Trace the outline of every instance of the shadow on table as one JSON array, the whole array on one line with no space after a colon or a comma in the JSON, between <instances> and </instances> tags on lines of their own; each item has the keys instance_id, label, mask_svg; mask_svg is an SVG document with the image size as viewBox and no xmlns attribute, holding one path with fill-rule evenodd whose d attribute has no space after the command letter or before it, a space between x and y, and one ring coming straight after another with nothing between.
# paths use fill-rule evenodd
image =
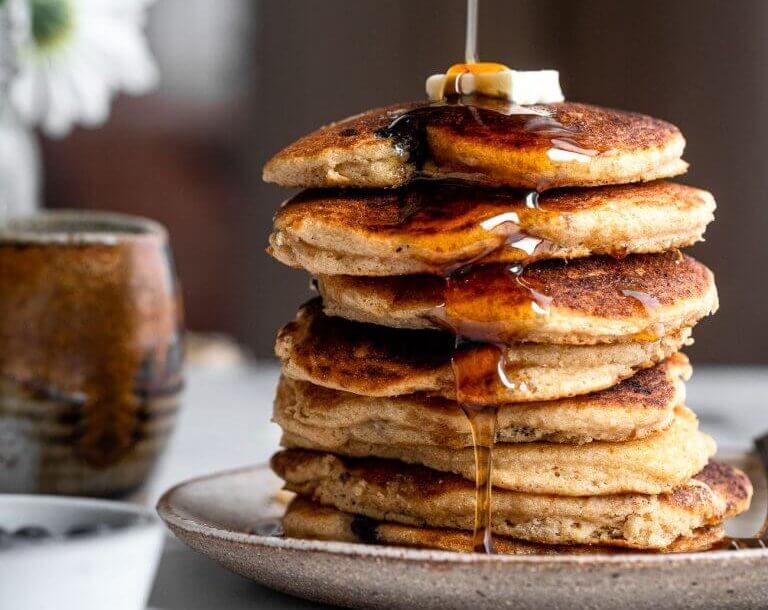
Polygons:
<instances>
[{"instance_id":1,"label":"shadow on table","mask_svg":"<svg viewBox=\"0 0 768 610\"><path fill-rule=\"evenodd\" d=\"M286 595L256 584L225 569L214 562L183 547L177 540L167 542L163 556L150 599L150 607L159 610L208 610L215 608L223 610L260 609L310 609L317 610L330 607L317 604Z\"/></svg>"}]
</instances>

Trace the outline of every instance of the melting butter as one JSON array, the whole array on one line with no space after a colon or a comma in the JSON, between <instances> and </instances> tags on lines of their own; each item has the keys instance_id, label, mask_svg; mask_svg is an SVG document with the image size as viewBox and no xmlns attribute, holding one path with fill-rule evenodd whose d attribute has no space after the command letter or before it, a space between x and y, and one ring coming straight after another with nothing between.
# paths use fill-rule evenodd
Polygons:
<instances>
[{"instance_id":1,"label":"melting butter","mask_svg":"<svg viewBox=\"0 0 768 610\"><path fill-rule=\"evenodd\" d=\"M521 71L513 70L501 64L486 62L469 64L456 64L443 74L435 74L426 79L426 93L431 101L438 101L452 95L469 95L476 94L503 99L521 105L562 102L564 98L559 81L559 72L555 70Z\"/></svg>"}]
</instances>

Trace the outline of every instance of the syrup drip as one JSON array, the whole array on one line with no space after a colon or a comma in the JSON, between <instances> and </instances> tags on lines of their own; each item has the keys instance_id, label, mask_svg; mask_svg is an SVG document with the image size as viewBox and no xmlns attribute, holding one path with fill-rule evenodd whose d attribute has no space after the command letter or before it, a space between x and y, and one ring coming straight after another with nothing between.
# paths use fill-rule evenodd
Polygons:
<instances>
[{"instance_id":1,"label":"syrup drip","mask_svg":"<svg viewBox=\"0 0 768 610\"><path fill-rule=\"evenodd\" d=\"M478 0L467 0L467 16L466 33L465 56L465 63L470 64L477 63L478 58L477 47L478 13Z\"/></svg>"},{"instance_id":2,"label":"syrup drip","mask_svg":"<svg viewBox=\"0 0 768 610\"><path fill-rule=\"evenodd\" d=\"M492 472L493 448L495 442L498 407L478 404L477 397L482 391L489 372L503 368L503 349L499 346L489 344L465 343L458 337L452 360L457 392L457 399L471 427L474 451L476 474L474 530L473 537L473 552L494 553L491 525Z\"/></svg>"},{"instance_id":3,"label":"syrup drip","mask_svg":"<svg viewBox=\"0 0 768 610\"><path fill-rule=\"evenodd\" d=\"M528 315L547 315L551 299L522 278L525 265L545 253L552 244L526 234L521 225L519 214L511 210L481 220L478 225L485 231L503 235L504 239L468 260L445 269L445 296L443 304L434 310L433 317L455 334L456 342L452 360L457 400L471 427L475 459L476 487L473 547L474 552L494 553L491 524L493 449L495 441L498 405L486 406L483 397L494 384L515 387L506 372L505 347L497 343L498 332L462 307L468 291L478 288L473 282L478 277L500 290L517 295L530 304ZM460 74L455 81L455 94L441 101L427 103L393 115L391 124L377 133L378 137L392 137L397 148L422 170L429 157L427 126L444 125L462 134L486 138L503 137L517 146L534 145L547 148L552 160L574 159L587 161L597 153L579 145L578 133L545 112L512 104L504 100L462 95ZM477 32L478 0L467 0L467 19L465 57L467 64L477 64ZM482 259L503 247L513 247L525 252L525 263L510 265L482 265ZM472 181L475 177L458 168L448 168L449 174L442 174L442 178L450 177ZM531 191L524 194L525 207L538 208L538 191ZM423 209L410 209L405 218L411 219ZM538 190L544 190L547 185L540 183Z\"/></svg>"},{"instance_id":4,"label":"syrup drip","mask_svg":"<svg viewBox=\"0 0 768 610\"><path fill-rule=\"evenodd\" d=\"M488 315L488 307L492 307L487 298L490 295L502 295L507 304L515 304L517 316L522 319L549 314L552 298L547 295L543 287L537 286L524 276L525 268L537 254L535 248L530 260L522 263L507 264L494 264L472 263L462 266L448 275L446 279L443 303L434 308L431 315L434 320L458 336L470 340L497 343L514 340L500 323Z\"/></svg>"},{"instance_id":5,"label":"syrup drip","mask_svg":"<svg viewBox=\"0 0 768 610\"><path fill-rule=\"evenodd\" d=\"M532 315L547 315L550 299L527 284L522 276L525 265L487 265L468 263L446 275L445 302L435 313L436 318L456 335L456 342L451 362L455 380L457 401L468 420L472 435L475 463L475 512L472 551L490 554L495 553L492 538L492 493L493 449L495 442L498 405L486 405L487 397L499 383L507 388L515 388L515 383L508 378L504 346L493 342L499 331L487 325L477 323L462 313L462 305L466 300L466 285L473 275L489 272L496 282L502 282L501 290L513 290L526 295ZM537 201L537 197L529 197L532 203ZM468 336L479 341L467 340ZM520 243L512 240L512 245Z\"/></svg>"},{"instance_id":6,"label":"syrup drip","mask_svg":"<svg viewBox=\"0 0 768 610\"><path fill-rule=\"evenodd\" d=\"M557 245L546 239L529 234L526 229L525 209L539 209L539 194L535 191L511 190L494 192L490 204L479 201L477 188L469 188L465 182L445 181L433 187L420 180L399 191L397 215L373 225L369 228L380 232L390 230L417 239L422 236L445 236L444 243L440 245L445 252L455 247L451 237L453 230L469 226L479 229L478 244L488 244L463 260L453 261L442 266L438 271L445 277L479 263L503 249L513 248L519 250L526 264L545 257L549 253L557 249ZM435 266L435 261L427 260L430 265ZM438 311L435 318L441 317Z\"/></svg>"},{"instance_id":7,"label":"syrup drip","mask_svg":"<svg viewBox=\"0 0 768 610\"><path fill-rule=\"evenodd\" d=\"M507 377L504 347L496 343L500 331L466 310L467 293L489 285L508 294L514 294L529 304L526 315L548 315L551 299L522 277L526 264L546 254L553 244L525 233L518 212L510 210L480 220L478 224L484 230L505 237L470 259L445 268L445 300L433 313L433 317L457 336L452 362L458 402L470 425L475 458L476 487L473 547L474 552L493 553L491 517L493 458L498 405L487 406L483 398L497 383L512 389L515 384ZM456 97L440 102L430 103L397 115L387 129L377 135L394 138L398 147L421 167L428 159L426 140L426 126L445 122L466 132L485 134L498 130L509 133L512 122L521 141L548 141L548 146L572 153L581 152L589 157L595 152L582 150L574 139L576 134L551 117L495 100ZM404 206L401 222L415 223L439 216L437 208L424 205L422 198ZM509 265L483 265L481 260L503 247L517 248L525 253L525 263ZM539 205L539 191L529 191L522 194L526 207L536 209ZM472 179L471 175L455 172L450 176L461 180Z\"/></svg>"},{"instance_id":8,"label":"syrup drip","mask_svg":"<svg viewBox=\"0 0 768 610\"><path fill-rule=\"evenodd\" d=\"M629 287L621 290L621 294L639 303L644 313L650 316L654 315L655 311L661 306L660 300L644 291ZM634 338L638 341L647 342L659 341L666 333L666 329L663 323L657 322L652 324L645 330L636 334Z\"/></svg>"}]
</instances>

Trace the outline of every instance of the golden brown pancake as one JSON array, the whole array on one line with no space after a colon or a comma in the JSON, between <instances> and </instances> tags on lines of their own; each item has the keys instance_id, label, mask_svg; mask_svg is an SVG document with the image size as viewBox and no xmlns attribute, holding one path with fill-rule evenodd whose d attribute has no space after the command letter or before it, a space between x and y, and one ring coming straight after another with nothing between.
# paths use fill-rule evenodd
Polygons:
<instances>
[{"instance_id":1,"label":"golden brown pancake","mask_svg":"<svg viewBox=\"0 0 768 610\"><path fill-rule=\"evenodd\" d=\"M716 202L708 192L669 182L550 191L541 195L536 206L524 191L476 189L453 184L420 182L397 190L306 190L288 201L276 214L269 252L288 266L301 267L314 274L379 276L427 273L442 275L469 261L496 262L529 262L537 259L582 257L597 254L660 252L701 241L706 225L712 220Z\"/></svg>"},{"instance_id":2,"label":"golden brown pancake","mask_svg":"<svg viewBox=\"0 0 768 610\"><path fill-rule=\"evenodd\" d=\"M473 446L472 434L466 417L455 401L422 393L391 397L369 397L327 388L281 376L274 407L274 421L285 431L311 440L331 450L352 441L398 445L436 445L456 449ZM686 357L677 353L663 363L643 371L607 390L576 397L544 402L503 404L497 408L496 441L502 443L543 441L581 444L597 440L617 442L646 437L672 425L675 407L684 403L685 391L683 379L690 376L690 366Z\"/></svg>"},{"instance_id":3,"label":"golden brown pancake","mask_svg":"<svg viewBox=\"0 0 768 610\"><path fill-rule=\"evenodd\" d=\"M291 501L283 520L285 536L296 538L433 549L458 552L470 552L472 548L472 534L468 531L413 526L387 521L379 521L359 515L344 512L311 501L300 496ZM494 536L495 553L513 555L610 554L629 551L621 547L598 545L558 545L538 544L501 536ZM723 538L724 532L722 526L708 526L698 530L690 537L680 537L669 546L653 551L665 553L693 552L707 550Z\"/></svg>"},{"instance_id":4,"label":"golden brown pancake","mask_svg":"<svg viewBox=\"0 0 768 610\"><path fill-rule=\"evenodd\" d=\"M688 166L681 158L685 141L679 130L669 123L643 115L569 102L528 107L533 113L505 115L486 108L444 107L426 111L414 110L423 104L401 104L369 111L319 129L285 148L265 165L263 179L290 187L333 187L337 186L382 187L401 186L417 176L442 177L459 174L464 178L489 185L540 189L569 186L589 186L647 181L682 174Z\"/></svg>"},{"instance_id":5,"label":"golden brown pancake","mask_svg":"<svg viewBox=\"0 0 768 610\"><path fill-rule=\"evenodd\" d=\"M717 309L718 301L713 275L704 265L677 251L659 254L631 255L619 260L609 257L593 257L562 261L543 261L528 266L520 277L501 264L477 266L450 283L437 276L419 275L377 278L352 276L318 276L318 288L328 315L397 328L434 329L450 327L463 336L498 342L527 342L581 345L655 339L669 329L689 327Z\"/></svg>"},{"instance_id":6,"label":"golden brown pancake","mask_svg":"<svg viewBox=\"0 0 768 610\"><path fill-rule=\"evenodd\" d=\"M695 415L685 407L677 407L672 424L666 429L646 438L617 443L597 441L581 445L541 442L496 444L493 451L493 470L492 479L494 486L514 491L571 496L603 495L625 493L655 494L668 492L701 470L715 452L716 447L712 438L699 431ZM475 456L472 448L452 449L435 445L390 445L379 442L364 442L350 439L342 445L326 446L321 439L311 439L284 430L281 443L283 447L328 451L352 457L376 457L423 465L438 471L458 474L471 481L475 481Z\"/></svg>"},{"instance_id":7,"label":"golden brown pancake","mask_svg":"<svg viewBox=\"0 0 768 610\"><path fill-rule=\"evenodd\" d=\"M296 319L281 329L277 337L276 352L281 361L283 373L293 379L308 381L321 386L368 396L392 396L420 392L456 399L456 388L451 363L455 339L447 333L428 330L404 330L357 323L323 314L321 300L315 299L301 307ZM492 404L551 400L603 390L665 359L688 343L691 330L683 329L653 342L634 342L580 346L522 343L507 346L504 351L504 371L510 385L493 384L486 389L485 404Z\"/></svg>"},{"instance_id":8,"label":"golden brown pancake","mask_svg":"<svg viewBox=\"0 0 768 610\"><path fill-rule=\"evenodd\" d=\"M494 534L542 544L595 544L644 549L665 548L681 537L692 537L700 528L721 524L724 520L748 509L752 493L750 481L740 470L711 461L694 477L683 482L670 492L657 495L627 494L586 497L553 496L535 492L524 493L495 489L492 498L491 525ZM286 488L322 505L380 520L396 522L411 526L472 530L475 516L475 488L473 483L460 477L388 460L343 458L331 454L292 450L278 453L272 457L272 468L286 483Z\"/></svg>"}]
</instances>

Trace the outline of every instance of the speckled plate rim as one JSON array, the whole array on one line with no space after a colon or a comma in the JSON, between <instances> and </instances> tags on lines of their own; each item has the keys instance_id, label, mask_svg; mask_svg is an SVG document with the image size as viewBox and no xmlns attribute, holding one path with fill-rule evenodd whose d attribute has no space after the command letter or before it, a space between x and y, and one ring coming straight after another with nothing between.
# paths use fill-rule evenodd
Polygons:
<instances>
[{"instance_id":1,"label":"speckled plate rim","mask_svg":"<svg viewBox=\"0 0 768 610\"><path fill-rule=\"evenodd\" d=\"M309 540L257 535L225 529L182 516L174 507L174 496L191 486L216 479L252 472L267 472L271 469L265 464L259 464L209 474L189 479L174 486L164 493L157 504L158 514L168 526L190 533L255 547L329 554L349 557L449 564L483 564L544 567L548 565L561 567L566 566L645 567L657 567L662 563L666 568L697 563L716 563L740 561L751 562L761 559L768 559L768 549L723 550L669 554L644 554L628 553L584 555L487 555L446 551L342 542ZM744 459L749 455L742 451L723 452L719 453L740 456Z\"/></svg>"}]
</instances>

